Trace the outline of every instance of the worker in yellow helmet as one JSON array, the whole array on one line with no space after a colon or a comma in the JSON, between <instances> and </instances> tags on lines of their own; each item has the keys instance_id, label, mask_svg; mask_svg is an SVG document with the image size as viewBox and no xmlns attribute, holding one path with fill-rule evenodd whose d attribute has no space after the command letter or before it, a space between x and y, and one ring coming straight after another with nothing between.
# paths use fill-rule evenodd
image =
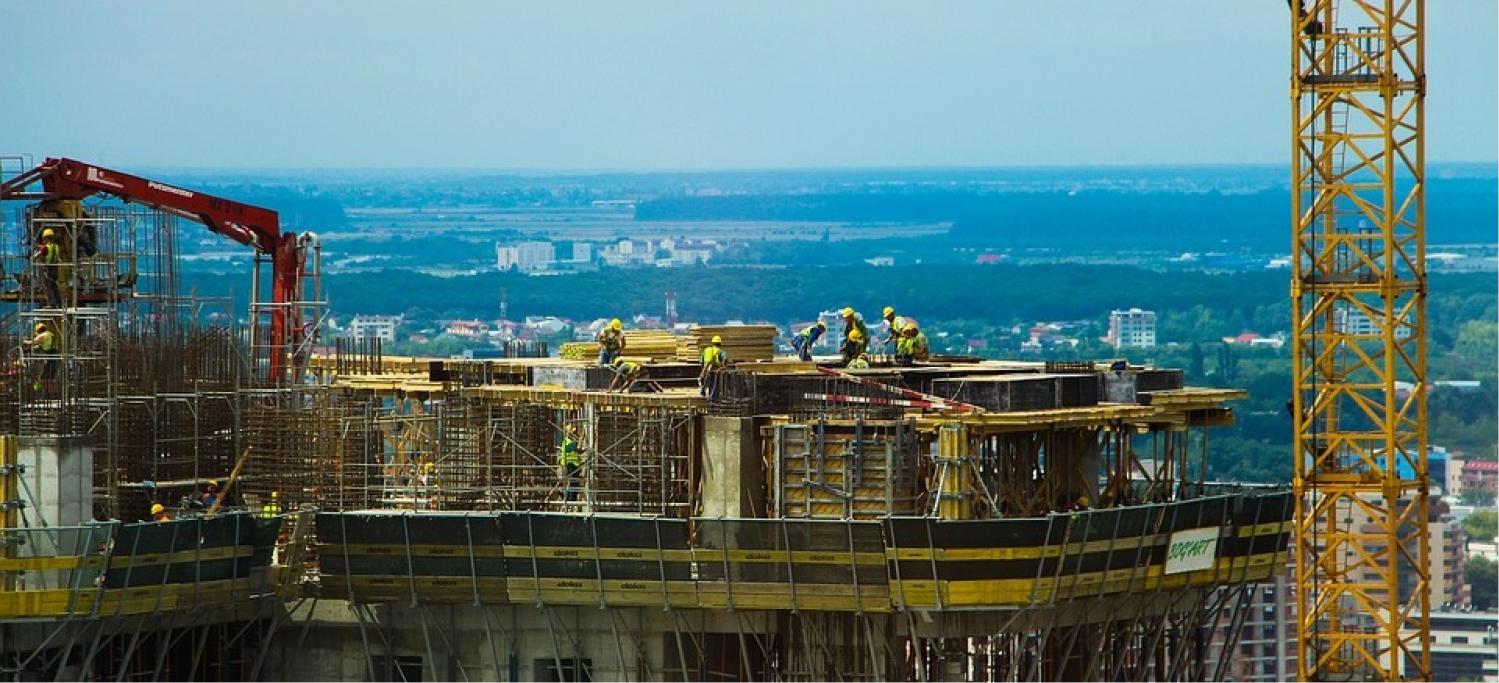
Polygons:
<instances>
[{"instance_id":1,"label":"worker in yellow helmet","mask_svg":"<svg viewBox=\"0 0 1499 683\"><path fill-rule=\"evenodd\" d=\"M51 226L42 230L35 244L31 259L32 263L37 269L49 307L60 308L62 304L59 286L62 274L62 253L56 232Z\"/></svg>"},{"instance_id":2,"label":"worker in yellow helmet","mask_svg":"<svg viewBox=\"0 0 1499 683\"><path fill-rule=\"evenodd\" d=\"M915 321L907 321L901 332L901 336L897 343L896 358L899 364L908 366L916 362L924 362L930 359L930 348L928 339L919 329Z\"/></svg>"},{"instance_id":3,"label":"worker in yellow helmet","mask_svg":"<svg viewBox=\"0 0 1499 683\"><path fill-rule=\"evenodd\" d=\"M42 371L40 376L33 381L32 389L39 392L43 389L43 382L54 379L57 374L59 360L56 356L59 352L57 333L53 331L51 325L46 322L37 322L33 327L33 336L23 343L31 354L41 357L42 363Z\"/></svg>"},{"instance_id":4,"label":"worker in yellow helmet","mask_svg":"<svg viewBox=\"0 0 1499 683\"><path fill-rule=\"evenodd\" d=\"M715 399L717 394L717 388L721 372L726 368L728 361L728 355L723 346L723 338L719 335L713 335L708 346L703 349L701 356L701 365L699 377L700 394L706 397L711 401Z\"/></svg>"},{"instance_id":5,"label":"worker in yellow helmet","mask_svg":"<svg viewBox=\"0 0 1499 683\"><path fill-rule=\"evenodd\" d=\"M160 503L153 503L150 508L150 513L154 522L161 523L171 521L171 519L164 505Z\"/></svg>"},{"instance_id":6,"label":"worker in yellow helmet","mask_svg":"<svg viewBox=\"0 0 1499 683\"><path fill-rule=\"evenodd\" d=\"M607 392L621 392L628 393L636 381L643 378L645 374L645 369L640 363L622 358L617 358L612 362L615 375Z\"/></svg>"},{"instance_id":7,"label":"worker in yellow helmet","mask_svg":"<svg viewBox=\"0 0 1499 683\"><path fill-rule=\"evenodd\" d=\"M905 323L904 319L897 316L895 307L887 306L882 310L882 337L880 341L881 353L890 354L895 352Z\"/></svg>"},{"instance_id":8,"label":"worker in yellow helmet","mask_svg":"<svg viewBox=\"0 0 1499 683\"><path fill-rule=\"evenodd\" d=\"M282 509L279 497L279 491L272 491L269 496L269 500L260 507L259 518L267 520L278 518L282 513Z\"/></svg>"},{"instance_id":9,"label":"worker in yellow helmet","mask_svg":"<svg viewBox=\"0 0 1499 683\"><path fill-rule=\"evenodd\" d=\"M219 482L215 479L210 479L206 484L200 496L200 504L205 508L212 508L218 500L220 495Z\"/></svg>"},{"instance_id":10,"label":"worker in yellow helmet","mask_svg":"<svg viewBox=\"0 0 1499 683\"><path fill-rule=\"evenodd\" d=\"M563 438L558 447L557 458L560 482L564 491L564 500L568 502L575 500L577 491L581 486L581 471L584 449L580 444L578 431L575 426L569 425L564 429Z\"/></svg>"},{"instance_id":11,"label":"worker in yellow helmet","mask_svg":"<svg viewBox=\"0 0 1499 683\"><path fill-rule=\"evenodd\" d=\"M598 360L600 366L611 366L625 348L626 342L621 319L614 318L598 334L596 339L600 345Z\"/></svg>"},{"instance_id":12,"label":"worker in yellow helmet","mask_svg":"<svg viewBox=\"0 0 1499 683\"><path fill-rule=\"evenodd\" d=\"M870 361L867 353L861 353L860 355L849 362L847 366L850 369L866 369L870 368Z\"/></svg>"},{"instance_id":13,"label":"worker in yellow helmet","mask_svg":"<svg viewBox=\"0 0 1499 683\"><path fill-rule=\"evenodd\" d=\"M812 360L812 348L827 328L826 323L819 321L803 329L792 338L792 346L797 351L798 357L801 361L807 362Z\"/></svg>"},{"instance_id":14,"label":"worker in yellow helmet","mask_svg":"<svg viewBox=\"0 0 1499 683\"><path fill-rule=\"evenodd\" d=\"M840 350L845 366L852 360L867 351L869 335L869 331L862 317L850 307L846 307L841 310L840 314L844 322L843 339Z\"/></svg>"}]
</instances>

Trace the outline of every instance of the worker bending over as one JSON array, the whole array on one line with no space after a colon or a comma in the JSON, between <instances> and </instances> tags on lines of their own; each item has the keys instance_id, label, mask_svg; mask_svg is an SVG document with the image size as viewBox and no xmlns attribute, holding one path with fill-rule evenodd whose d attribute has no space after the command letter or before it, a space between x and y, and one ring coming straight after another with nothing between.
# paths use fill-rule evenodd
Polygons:
<instances>
[{"instance_id":1,"label":"worker bending over","mask_svg":"<svg viewBox=\"0 0 1499 683\"><path fill-rule=\"evenodd\" d=\"M801 361L808 362L812 360L812 347L826 330L826 323L819 321L814 324L808 326L793 336L792 345Z\"/></svg>"},{"instance_id":2,"label":"worker bending over","mask_svg":"<svg viewBox=\"0 0 1499 683\"><path fill-rule=\"evenodd\" d=\"M907 366L911 365L915 362L924 362L930 359L930 351L928 339L919 329L915 321L908 321L901 332L901 336L896 346L896 359L899 364Z\"/></svg>"},{"instance_id":3,"label":"worker bending over","mask_svg":"<svg viewBox=\"0 0 1499 683\"><path fill-rule=\"evenodd\" d=\"M714 335L711 339L709 344L702 352L699 378L700 394L706 397L711 401L716 397L718 383L721 371L725 368L728 361L728 356L722 345L723 341L720 335Z\"/></svg>"},{"instance_id":4,"label":"worker bending over","mask_svg":"<svg viewBox=\"0 0 1499 683\"><path fill-rule=\"evenodd\" d=\"M625 348L625 338L622 328L622 321L615 317L599 333L596 339L600 345L598 360L599 366L608 366L614 363Z\"/></svg>"},{"instance_id":5,"label":"worker bending over","mask_svg":"<svg viewBox=\"0 0 1499 683\"><path fill-rule=\"evenodd\" d=\"M564 492L564 500L570 503L576 499L577 488L581 488L581 467L583 450L578 441L578 435L576 427L568 426L564 431L563 439L558 448L557 456L559 475Z\"/></svg>"},{"instance_id":6,"label":"worker bending over","mask_svg":"<svg viewBox=\"0 0 1499 683\"><path fill-rule=\"evenodd\" d=\"M850 369L866 369L870 368L870 361L867 353L861 353L860 355L850 361L846 366Z\"/></svg>"},{"instance_id":7,"label":"worker bending over","mask_svg":"<svg viewBox=\"0 0 1499 683\"><path fill-rule=\"evenodd\" d=\"M841 312L844 323L843 339L840 350L845 365L867 351L869 335L869 331L862 317L850 307L844 307Z\"/></svg>"},{"instance_id":8,"label":"worker bending over","mask_svg":"<svg viewBox=\"0 0 1499 683\"><path fill-rule=\"evenodd\" d=\"M643 366L639 363L621 358L617 358L612 362L616 374L607 391L628 393L635 382L640 379L645 373Z\"/></svg>"}]
</instances>

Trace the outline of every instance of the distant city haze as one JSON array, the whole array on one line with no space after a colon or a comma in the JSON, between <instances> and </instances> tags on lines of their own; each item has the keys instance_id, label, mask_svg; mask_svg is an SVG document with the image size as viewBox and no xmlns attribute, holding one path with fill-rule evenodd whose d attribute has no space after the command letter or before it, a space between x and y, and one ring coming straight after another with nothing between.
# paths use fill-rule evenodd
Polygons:
<instances>
[{"instance_id":1,"label":"distant city haze","mask_svg":"<svg viewBox=\"0 0 1499 683\"><path fill-rule=\"evenodd\" d=\"M119 167L321 168L418 167L538 170L686 170L751 168L1285 163L1289 158L1289 12L1282 0L1094 2L533 2L173 2L6 2L0 11L9 57L0 116L0 152L74 156ZM1428 160L1490 162L1496 158L1496 3L1491 0L1434 0L1427 3Z\"/></svg>"}]
</instances>

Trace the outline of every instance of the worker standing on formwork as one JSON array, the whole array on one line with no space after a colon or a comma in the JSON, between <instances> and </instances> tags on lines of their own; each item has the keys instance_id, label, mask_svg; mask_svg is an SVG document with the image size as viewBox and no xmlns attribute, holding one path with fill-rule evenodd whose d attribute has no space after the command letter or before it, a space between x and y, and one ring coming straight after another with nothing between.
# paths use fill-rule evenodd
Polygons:
<instances>
[{"instance_id":1,"label":"worker standing on formwork","mask_svg":"<svg viewBox=\"0 0 1499 683\"><path fill-rule=\"evenodd\" d=\"M575 427L569 426L564 429L563 439L558 448L557 457L559 472L560 482L564 491L564 501L571 504L576 498L577 489L581 487L581 473L583 449L579 444L577 431Z\"/></svg>"},{"instance_id":2,"label":"worker standing on formwork","mask_svg":"<svg viewBox=\"0 0 1499 683\"><path fill-rule=\"evenodd\" d=\"M803 329L792 337L792 346L797 351L798 357L801 361L808 362L812 360L811 348L826 331L826 323L820 321Z\"/></svg>"},{"instance_id":3,"label":"worker standing on formwork","mask_svg":"<svg viewBox=\"0 0 1499 683\"><path fill-rule=\"evenodd\" d=\"M33 391L41 391L44 382L53 380L57 376L58 366L58 353L59 347L56 333L47 322L39 322L34 325L32 337L24 342L25 346L31 353L43 356L42 374L33 383Z\"/></svg>"},{"instance_id":4,"label":"worker standing on formwork","mask_svg":"<svg viewBox=\"0 0 1499 683\"><path fill-rule=\"evenodd\" d=\"M609 366L613 364L625 348L625 339L620 318L614 318L597 334L597 340L600 345L598 360L599 366Z\"/></svg>"},{"instance_id":5,"label":"worker standing on formwork","mask_svg":"<svg viewBox=\"0 0 1499 683\"><path fill-rule=\"evenodd\" d=\"M881 353L887 356L897 354L897 348L905 322L897 316L895 308L887 305L882 312L882 338L880 342Z\"/></svg>"},{"instance_id":6,"label":"worker standing on formwork","mask_svg":"<svg viewBox=\"0 0 1499 683\"><path fill-rule=\"evenodd\" d=\"M629 393L635 382L643 377L645 373L644 367L640 363L620 358L616 358L613 363L616 375L607 391Z\"/></svg>"},{"instance_id":7,"label":"worker standing on formwork","mask_svg":"<svg viewBox=\"0 0 1499 683\"><path fill-rule=\"evenodd\" d=\"M727 366L728 356L723 347L722 336L715 335L711 338L709 346L703 350L701 360L702 365L698 379L700 388L700 394L707 397L710 402L715 399L721 371Z\"/></svg>"},{"instance_id":8,"label":"worker standing on formwork","mask_svg":"<svg viewBox=\"0 0 1499 683\"><path fill-rule=\"evenodd\" d=\"M850 307L844 307L841 312L844 323L843 338L840 350L845 365L867 351L869 335L869 331L862 317Z\"/></svg>"},{"instance_id":9,"label":"worker standing on formwork","mask_svg":"<svg viewBox=\"0 0 1499 683\"><path fill-rule=\"evenodd\" d=\"M48 226L42 230L34 248L31 259L44 289L49 308L61 308L62 302L60 288L62 261L62 252L58 242L56 229Z\"/></svg>"}]
</instances>

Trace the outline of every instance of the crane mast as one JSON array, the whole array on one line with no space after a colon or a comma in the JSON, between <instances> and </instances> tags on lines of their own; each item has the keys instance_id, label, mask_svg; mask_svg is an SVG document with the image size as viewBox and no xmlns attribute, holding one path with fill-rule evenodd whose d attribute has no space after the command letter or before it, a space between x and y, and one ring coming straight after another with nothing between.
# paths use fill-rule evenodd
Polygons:
<instances>
[{"instance_id":1,"label":"crane mast","mask_svg":"<svg viewBox=\"0 0 1499 683\"><path fill-rule=\"evenodd\" d=\"M1292 84L1293 363L1294 487L1297 505L1293 552L1297 608L1297 675L1300 680L1430 679L1430 576L1428 516L1425 222L1423 116L1425 94L1423 0L1314 0L1292 2Z\"/></svg>"}]
</instances>

